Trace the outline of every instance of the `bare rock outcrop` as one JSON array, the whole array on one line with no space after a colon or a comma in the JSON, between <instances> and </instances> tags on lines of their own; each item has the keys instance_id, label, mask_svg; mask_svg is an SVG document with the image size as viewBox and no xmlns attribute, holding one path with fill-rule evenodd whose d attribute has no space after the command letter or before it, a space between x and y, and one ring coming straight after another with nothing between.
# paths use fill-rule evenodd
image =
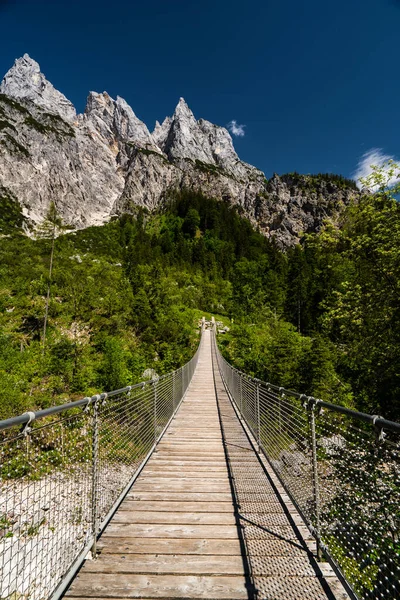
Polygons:
<instances>
[{"instance_id":1,"label":"bare rock outcrop","mask_svg":"<svg viewBox=\"0 0 400 600\"><path fill-rule=\"evenodd\" d=\"M28 221L34 225L41 222L48 211L51 201L55 202L57 208L65 223L77 228L100 224L108 219L115 201L121 195L124 185L124 177L118 171L114 153L108 144L95 137L90 129L85 125L79 127L65 121L55 113L48 113L34 103L24 100L16 101L8 96L0 95L0 183L17 198Z\"/></svg>"},{"instance_id":2,"label":"bare rock outcrop","mask_svg":"<svg viewBox=\"0 0 400 600\"><path fill-rule=\"evenodd\" d=\"M0 93L4 94L13 98L27 100L51 112L59 115L63 118L69 121L73 121L76 117L76 112L72 103L60 92L54 88L41 72L39 64L26 53L24 56L15 60L14 64L4 77L0 85Z\"/></svg>"}]
</instances>

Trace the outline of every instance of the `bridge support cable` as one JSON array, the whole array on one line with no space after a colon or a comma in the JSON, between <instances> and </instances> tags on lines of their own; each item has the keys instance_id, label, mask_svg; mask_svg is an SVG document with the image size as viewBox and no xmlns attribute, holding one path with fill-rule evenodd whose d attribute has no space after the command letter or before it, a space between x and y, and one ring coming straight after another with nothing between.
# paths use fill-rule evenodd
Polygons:
<instances>
[{"instance_id":1,"label":"bridge support cable","mask_svg":"<svg viewBox=\"0 0 400 600\"><path fill-rule=\"evenodd\" d=\"M191 360L178 370L148 381L41 411L28 413L0 422L0 598L24 597L34 600L60 597L91 550L95 558L97 540L159 442L182 401L196 368L202 344L201 340L197 351Z\"/></svg>"},{"instance_id":2,"label":"bridge support cable","mask_svg":"<svg viewBox=\"0 0 400 600\"><path fill-rule=\"evenodd\" d=\"M317 542L318 558L324 557L332 567L350 596L361 600L400 599L400 424L386 420L381 417L358 412L257 380L236 369L224 359L215 342L215 357L222 378L237 411L265 457L269 466L286 492Z\"/></svg>"}]
</instances>

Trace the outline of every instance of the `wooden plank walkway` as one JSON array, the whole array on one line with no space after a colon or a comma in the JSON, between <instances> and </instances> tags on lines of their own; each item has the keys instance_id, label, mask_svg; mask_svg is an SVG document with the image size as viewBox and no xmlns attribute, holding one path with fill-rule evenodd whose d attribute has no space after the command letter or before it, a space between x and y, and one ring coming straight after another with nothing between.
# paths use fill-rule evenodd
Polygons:
<instances>
[{"instance_id":1,"label":"wooden plank walkway","mask_svg":"<svg viewBox=\"0 0 400 600\"><path fill-rule=\"evenodd\" d=\"M298 572L290 568L291 554L276 552L256 564L263 566L257 572L263 583L259 593L254 589L245 541L241 529L238 506L234 504L232 480L228 469L214 384L210 331L205 331L200 357L196 371L180 410L145 467L103 534L99 542L100 556L95 560L87 560L66 595L76 599L121 599L125 598L148 599L162 598L179 599L219 599L242 600L253 597L275 600L333 598L325 595L304 553L304 562ZM235 416L222 397L223 408L228 418L224 428L233 430L236 438L241 435L235 425ZM279 502L276 498L263 503L266 510L270 509L275 513ZM267 577L281 580L279 586L274 588L264 582ZM304 594L305 577L311 584L310 594ZM285 577L287 581L287 594L274 591L285 589ZM217 387L222 395L221 380L216 380ZM254 540L259 537L255 529Z\"/></svg>"}]
</instances>

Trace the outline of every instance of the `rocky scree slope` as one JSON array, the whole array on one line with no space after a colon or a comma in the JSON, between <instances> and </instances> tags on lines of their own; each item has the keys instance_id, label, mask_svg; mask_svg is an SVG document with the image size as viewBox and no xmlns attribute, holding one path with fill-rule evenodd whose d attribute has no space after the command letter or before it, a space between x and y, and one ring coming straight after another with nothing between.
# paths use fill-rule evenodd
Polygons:
<instances>
[{"instance_id":1,"label":"rocky scree slope","mask_svg":"<svg viewBox=\"0 0 400 600\"><path fill-rule=\"evenodd\" d=\"M336 219L342 209L358 191L340 182L316 180L307 176L274 176L268 182L262 172L240 160L234 149L231 136L226 129L203 119L197 120L182 97L172 117L168 117L151 132L122 98L113 99L106 93L90 92L84 114L78 116L72 103L46 79L37 63L26 54L17 60L5 76L0 86L0 199L20 203L26 222L34 226L42 221L52 200L66 224L74 228L81 228L106 222L112 216L136 211L139 206L153 211L163 205L172 191L191 189L232 204L268 237L273 237L282 248L294 244L302 233L318 231L326 217Z\"/></svg>"}]
</instances>

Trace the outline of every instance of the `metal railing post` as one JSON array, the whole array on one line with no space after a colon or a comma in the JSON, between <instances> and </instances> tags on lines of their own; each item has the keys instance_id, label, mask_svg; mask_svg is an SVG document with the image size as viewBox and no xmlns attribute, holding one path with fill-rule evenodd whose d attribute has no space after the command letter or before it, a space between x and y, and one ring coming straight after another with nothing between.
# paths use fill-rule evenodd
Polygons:
<instances>
[{"instance_id":1,"label":"metal railing post","mask_svg":"<svg viewBox=\"0 0 400 600\"><path fill-rule=\"evenodd\" d=\"M92 491L91 495L92 513L92 526L93 542L91 550L92 557L96 559L97 549L98 519L98 486L99 470L98 472L99 462L99 405L100 397L97 396L93 404L92 436Z\"/></svg>"},{"instance_id":2,"label":"metal railing post","mask_svg":"<svg viewBox=\"0 0 400 600\"><path fill-rule=\"evenodd\" d=\"M281 402L285 395L284 392L281 391L281 388L280 387L278 398L278 417L279 429L279 433L282 433L282 409Z\"/></svg>"},{"instance_id":3,"label":"metal railing post","mask_svg":"<svg viewBox=\"0 0 400 600\"><path fill-rule=\"evenodd\" d=\"M317 451L315 419L315 405L309 405L310 417L311 444L312 450L312 465L313 487L313 495L315 511L315 527L317 543L317 556L318 560L322 560L322 554L320 544L320 505L319 482L318 472Z\"/></svg>"},{"instance_id":4,"label":"metal railing post","mask_svg":"<svg viewBox=\"0 0 400 600\"><path fill-rule=\"evenodd\" d=\"M256 404L257 426L257 438L258 448L259 454L261 451L261 427L260 422L261 424L260 417L260 397L259 390L260 386L258 382L256 384Z\"/></svg>"},{"instance_id":5,"label":"metal railing post","mask_svg":"<svg viewBox=\"0 0 400 600\"><path fill-rule=\"evenodd\" d=\"M155 379L153 380L154 396L154 445L158 444L157 443L157 380Z\"/></svg>"},{"instance_id":6,"label":"metal railing post","mask_svg":"<svg viewBox=\"0 0 400 600\"><path fill-rule=\"evenodd\" d=\"M238 376L239 378L240 396L240 410L242 417L243 415L243 395L242 388L243 386L242 382L242 378L239 374Z\"/></svg>"},{"instance_id":7,"label":"metal railing post","mask_svg":"<svg viewBox=\"0 0 400 600\"><path fill-rule=\"evenodd\" d=\"M176 406L175 395L175 371L173 371L172 376L172 406L173 418L175 415Z\"/></svg>"}]
</instances>

